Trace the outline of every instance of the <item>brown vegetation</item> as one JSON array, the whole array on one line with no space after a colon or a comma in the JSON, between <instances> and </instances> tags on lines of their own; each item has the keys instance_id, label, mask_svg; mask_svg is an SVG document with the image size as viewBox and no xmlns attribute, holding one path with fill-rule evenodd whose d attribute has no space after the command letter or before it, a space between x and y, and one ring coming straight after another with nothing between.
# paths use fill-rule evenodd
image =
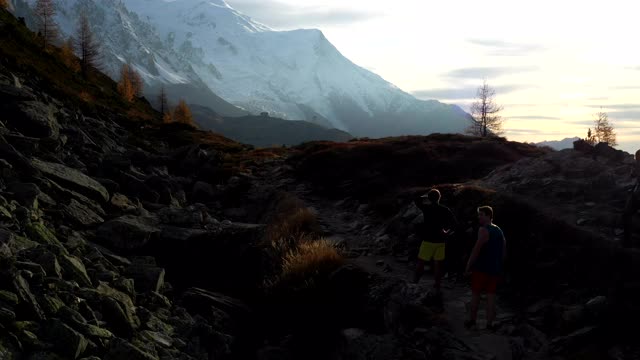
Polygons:
<instances>
[{"instance_id":1,"label":"brown vegetation","mask_svg":"<svg viewBox=\"0 0 640 360\"><path fill-rule=\"evenodd\" d=\"M0 8L5 9L7 9L9 4L8 5L8 0L0 0Z\"/></svg>"},{"instance_id":2,"label":"brown vegetation","mask_svg":"<svg viewBox=\"0 0 640 360\"><path fill-rule=\"evenodd\" d=\"M290 163L294 166L299 177L309 180L322 189L327 196L340 197L351 196L368 203L389 195L392 200L396 191L415 186L427 186L443 183L461 182L483 177L498 167L526 157L543 155L549 151L532 145L508 141L502 138L484 138L450 134L433 134L428 136L414 136L390 138L374 140L355 140L347 143L315 142L304 144L293 149L298 152L290 158Z\"/></svg>"},{"instance_id":3,"label":"brown vegetation","mask_svg":"<svg viewBox=\"0 0 640 360\"><path fill-rule=\"evenodd\" d=\"M131 102L133 101L135 97L140 97L142 94L143 82L141 77L137 71L129 64L123 64L121 68L120 75L120 79L117 86L118 91L126 101Z\"/></svg>"},{"instance_id":4,"label":"brown vegetation","mask_svg":"<svg viewBox=\"0 0 640 360\"><path fill-rule=\"evenodd\" d=\"M182 98L176 107L173 112L173 121L178 123L190 125L195 127L192 114L190 109L186 103Z\"/></svg>"},{"instance_id":5,"label":"brown vegetation","mask_svg":"<svg viewBox=\"0 0 640 360\"><path fill-rule=\"evenodd\" d=\"M62 44L60 51L60 55L63 62L69 69L75 73L80 71L80 64L77 57L75 56L73 46L73 40L74 39L70 38Z\"/></svg>"}]
</instances>

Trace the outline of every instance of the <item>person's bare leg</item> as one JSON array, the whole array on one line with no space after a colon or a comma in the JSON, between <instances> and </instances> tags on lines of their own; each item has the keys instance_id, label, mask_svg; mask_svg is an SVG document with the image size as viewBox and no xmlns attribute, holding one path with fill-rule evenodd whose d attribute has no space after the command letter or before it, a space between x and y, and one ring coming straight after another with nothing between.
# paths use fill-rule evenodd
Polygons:
<instances>
[{"instance_id":1,"label":"person's bare leg","mask_svg":"<svg viewBox=\"0 0 640 360\"><path fill-rule=\"evenodd\" d=\"M488 293L487 296L487 325L488 327L492 326L496 317L496 294L494 293Z\"/></svg>"},{"instance_id":2,"label":"person's bare leg","mask_svg":"<svg viewBox=\"0 0 640 360\"><path fill-rule=\"evenodd\" d=\"M468 327L475 325L477 317L478 310L480 299L480 293L474 293L476 292L472 293L472 298L471 302L469 319L464 324Z\"/></svg>"},{"instance_id":3,"label":"person's bare leg","mask_svg":"<svg viewBox=\"0 0 640 360\"><path fill-rule=\"evenodd\" d=\"M424 272L424 267L425 263L423 260L419 259L417 259L417 262L416 267L414 272L413 283L416 284L418 283L420 279Z\"/></svg>"},{"instance_id":4,"label":"person's bare leg","mask_svg":"<svg viewBox=\"0 0 640 360\"><path fill-rule=\"evenodd\" d=\"M443 271L442 261L435 261L434 259L434 288L439 292L441 288L442 276L443 278L442 269Z\"/></svg>"}]
</instances>

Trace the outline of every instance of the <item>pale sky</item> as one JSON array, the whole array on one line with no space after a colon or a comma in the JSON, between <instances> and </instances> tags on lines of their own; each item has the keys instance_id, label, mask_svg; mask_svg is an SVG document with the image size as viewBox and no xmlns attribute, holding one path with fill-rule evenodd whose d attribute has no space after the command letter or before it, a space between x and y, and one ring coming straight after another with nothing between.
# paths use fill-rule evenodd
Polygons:
<instances>
[{"instance_id":1,"label":"pale sky","mask_svg":"<svg viewBox=\"0 0 640 360\"><path fill-rule=\"evenodd\" d=\"M432 99L459 105L467 109L484 77L496 91L496 101L504 107L505 127L507 139L519 141L559 140L566 137L585 136L588 128L592 126L595 113L601 109L607 113L617 133L619 148L631 153L640 148L640 49L638 21L640 5L630 0L586 1L544 0L533 2L499 0L461 1L396 0L392 1L363 0L226 0L232 7L276 30L318 28L341 53L355 63L376 73L405 91L421 99Z\"/></svg>"}]
</instances>

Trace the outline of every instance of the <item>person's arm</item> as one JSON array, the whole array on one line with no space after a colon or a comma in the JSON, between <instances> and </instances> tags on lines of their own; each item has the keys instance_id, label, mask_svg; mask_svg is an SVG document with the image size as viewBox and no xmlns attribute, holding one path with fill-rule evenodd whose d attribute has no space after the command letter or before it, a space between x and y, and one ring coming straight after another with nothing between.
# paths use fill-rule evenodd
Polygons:
<instances>
[{"instance_id":1,"label":"person's arm","mask_svg":"<svg viewBox=\"0 0 640 360\"><path fill-rule=\"evenodd\" d=\"M478 231L478 238L475 244L467 264L465 273L469 273L471 268L477 259L483 245L488 242L489 236L488 230L484 227L480 227Z\"/></svg>"},{"instance_id":2,"label":"person's arm","mask_svg":"<svg viewBox=\"0 0 640 360\"><path fill-rule=\"evenodd\" d=\"M414 199L414 201L415 205L421 210L423 210L424 206L424 198L423 198L420 196L419 196Z\"/></svg>"}]
</instances>

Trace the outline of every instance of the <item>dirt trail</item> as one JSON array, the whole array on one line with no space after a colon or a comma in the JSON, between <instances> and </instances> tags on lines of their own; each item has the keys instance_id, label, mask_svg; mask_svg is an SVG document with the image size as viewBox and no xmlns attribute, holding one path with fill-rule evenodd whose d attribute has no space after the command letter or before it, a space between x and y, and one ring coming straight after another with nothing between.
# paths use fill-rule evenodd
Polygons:
<instances>
[{"instance_id":1,"label":"dirt trail","mask_svg":"<svg viewBox=\"0 0 640 360\"><path fill-rule=\"evenodd\" d=\"M388 255L377 255L368 250L370 246L384 237L382 226L367 216L365 211L354 211L344 210L344 201L337 202L324 199L314 195L303 186L298 185L294 193L303 200L307 206L315 212L323 230L327 237L345 243L350 250L362 253L350 260L368 271L387 277L394 277L407 281L411 280L412 271L411 264L407 262L405 258ZM493 333L485 329L486 323L484 316L485 301L481 303L477 329L468 330L463 325L471 299L470 287L466 284L445 280L443 285L444 315L451 331L455 337L463 341L481 355L498 360L512 360L512 351L509 337L501 335L499 330ZM508 321L512 314L507 310L508 306L498 301L498 322ZM427 272L419 284L410 286L417 286L425 292L429 291L433 283L433 277Z\"/></svg>"}]
</instances>

